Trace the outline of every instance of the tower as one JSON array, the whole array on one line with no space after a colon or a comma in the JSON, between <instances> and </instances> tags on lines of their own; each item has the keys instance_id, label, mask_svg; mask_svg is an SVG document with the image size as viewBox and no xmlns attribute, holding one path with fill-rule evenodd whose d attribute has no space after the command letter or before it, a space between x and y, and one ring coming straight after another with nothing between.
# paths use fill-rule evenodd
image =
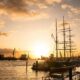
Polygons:
<instances>
[{"instance_id":1,"label":"tower","mask_svg":"<svg viewBox=\"0 0 80 80\"><path fill-rule=\"evenodd\" d=\"M15 58L15 49L14 47L13 54L13 58Z\"/></svg>"}]
</instances>

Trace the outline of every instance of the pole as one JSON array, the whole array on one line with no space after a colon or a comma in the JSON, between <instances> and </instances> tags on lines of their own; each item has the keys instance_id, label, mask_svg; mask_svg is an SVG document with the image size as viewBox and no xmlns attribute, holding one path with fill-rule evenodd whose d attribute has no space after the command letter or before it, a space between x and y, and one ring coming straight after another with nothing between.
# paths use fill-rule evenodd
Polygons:
<instances>
[{"instance_id":1,"label":"pole","mask_svg":"<svg viewBox=\"0 0 80 80\"><path fill-rule=\"evenodd\" d=\"M58 58L58 37L57 26L57 18L56 20L56 58Z\"/></svg>"},{"instance_id":2,"label":"pole","mask_svg":"<svg viewBox=\"0 0 80 80\"><path fill-rule=\"evenodd\" d=\"M15 49L14 47L13 54L13 58L15 58Z\"/></svg>"},{"instance_id":3,"label":"pole","mask_svg":"<svg viewBox=\"0 0 80 80\"><path fill-rule=\"evenodd\" d=\"M71 52L72 54L71 47L71 29L69 24L69 38L70 50L70 58L72 55Z\"/></svg>"},{"instance_id":4,"label":"pole","mask_svg":"<svg viewBox=\"0 0 80 80\"><path fill-rule=\"evenodd\" d=\"M64 74L62 72L62 80L64 80Z\"/></svg>"},{"instance_id":5,"label":"pole","mask_svg":"<svg viewBox=\"0 0 80 80\"><path fill-rule=\"evenodd\" d=\"M29 57L29 51L28 53L26 63L26 71L27 73L27 69Z\"/></svg>"},{"instance_id":6,"label":"pole","mask_svg":"<svg viewBox=\"0 0 80 80\"><path fill-rule=\"evenodd\" d=\"M69 68L69 80L72 80L72 68Z\"/></svg>"},{"instance_id":7,"label":"pole","mask_svg":"<svg viewBox=\"0 0 80 80\"><path fill-rule=\"evenodd\" d=\"M64 52L64 59L66 56L65 52L66 53L65 47L66 49L66 47L65 43L66 45L65 40L65 27L64 16L63 17L63 40L64 44L63 42Z\"/></svg>"}]
</instances>

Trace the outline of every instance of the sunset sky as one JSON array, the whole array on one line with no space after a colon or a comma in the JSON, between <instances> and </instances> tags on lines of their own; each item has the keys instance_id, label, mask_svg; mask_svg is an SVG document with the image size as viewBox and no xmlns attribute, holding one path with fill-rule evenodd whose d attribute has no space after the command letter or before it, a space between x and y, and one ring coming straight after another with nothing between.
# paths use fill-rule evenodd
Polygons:
<instances>
[{"instance_id":1,"label":"sunset sky","mask_svg":"<svg viewBox=\"0 0 80 80\"><path fill-rule=\"evenodd\" d=\"M51 50L54 49L54 42L52 38L51 37L51 33L55 34L55 20L57 17L58 23L58 27L62 20L62 17L65 16L65 20L69 23L70 23L71 27L73 31L72 33L74 36L73 40L78 51L80 50L80 0L0 0L0 38L0 48L18 48L30 51L33 51L34 53L38 50L35 51L35 49L36 47L41 45L41 47L43 46L47 49L46 51L44 50L43 52L53 51Z\"/></svg>"}]
</instances>

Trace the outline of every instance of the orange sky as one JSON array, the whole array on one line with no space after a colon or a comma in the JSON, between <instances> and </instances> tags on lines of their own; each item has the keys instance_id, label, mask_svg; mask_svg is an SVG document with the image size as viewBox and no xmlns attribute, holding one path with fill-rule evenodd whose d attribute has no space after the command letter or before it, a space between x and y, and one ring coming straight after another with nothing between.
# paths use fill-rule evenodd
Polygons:
<instances>
[{"instance_id":1,"label":"orange sky","mask_svg":"<svg viewBox=\"0 0 80 80\"><path fill-rule=\"evenodd\" d=\"M40 44L45 43L47 46L48 44L49 51L53 51L55 46L54 44L55 44L52 38L51 37L51 33L55 34L55 18L59 19L58 20L58 26L61 23L63 15L64 17L65 15L65 20L71 24L71 27L73 31L72 34L76 35L75 36L73 39L74 42L79 52L80 48L80 35L79 33L80 29L79 25L80 27L80 0L7 0L8 1L4 0L0 1L0 37L1 35L0 42L0 48L14 48L14 47L18 49L23 49L25 50L32 51L34 47L37 42L42 43Z\"/></svg>"}]
</instances>

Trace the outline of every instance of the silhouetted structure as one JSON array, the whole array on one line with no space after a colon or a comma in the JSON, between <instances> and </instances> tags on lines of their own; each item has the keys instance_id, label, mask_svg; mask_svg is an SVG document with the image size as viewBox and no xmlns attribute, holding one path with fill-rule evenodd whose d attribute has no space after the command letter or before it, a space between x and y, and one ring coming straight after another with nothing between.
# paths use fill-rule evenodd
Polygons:
<instances>
[{"instance_id":1,"label":"silhouetted structure","mask_svg":"<svg viewBox=\"0 0 80 80\"><path fill-rule=\"evenodd\" d=\"M13 54L13 58L15 58L15 53L16 49L14 47Z\"/></svg>"},{"instance_id":2,"label":"silhouetted structure","mask_svg":"<svg viewBox=\"0 0 80 80\"><path fill-rule=\"evenodd\" d=\"M0 60L3 60L4 59L4 55L0 54Z\"/></svg>"},{"instance_id":3,"label":"silhouetted structure","mask_svg":"<svg viewBox=\"0 0 80 80\"><path fill-rule=\"evenodd\" d=\"M26 60L27 59L27 55L26 54L22 54L20 58L20 60Z\"/></svg>"},{"instance_id":4,"label":"silhouetted structure","mask_svg":"<svg viewBox=\"0 0 80 80\"><path fill-rule=\"evenodd\" d=\"M57 19L56 22L56 31L55 29L56 33L55 31L56 35L56 38L55 36L56 39L55 38L56 47L56 57L57 59L60 51L60 55L62 58L61 54L61 51L63 51L64 57L65 58L69 56L65 56L68 54L65 52L69 52L71 58L72 56L72 51L76 49L73 49L72 46L72 37L71 39L72 36L71 31L72 31L68 22L67 24L64 19L64 16L63 18L63 24L62 22L63 29L61 29L63 33L63 40L64 41L60 42L58 40L59 35L58 37L58 32ZM61 48L58 46L60 45L62 44L63 47ZM69 28L66 28L66 25L69 25ZM69 33L69 35L65 35L68 33ZM68 37L70 39L65 39Z\"/></svg>"},{"instance_id":5,"label":"silhouetted structure","mask_svg":"<svg viewBox=\"0 0 80 80\"><path fill-rule=\"evenodd\" d=\"M57 19L56 22L56 40L53 35L54 34L50 35L54 38L56 45L56 58L54 61L54 56L52 53L50 56L47 60L44 61L46 62L38 63L37 65L37 62L34 63L32 67L33 70L36 70L41 71L39 70L44 71L49 71L52 76L50 77L54 77L54 75L52 74L57 73L61 73L62 75L63 78L65 76L62 74L68 72L67 78L68 76L69 80L72 80L73 72L72 73L73 69L75 72L75 69L74 68L79 65L80 67L80 59L76 59L78 58L76 56L75 59L71 58L72 56L72 50L74 50L72 47L72 38L70 37L72 37L71 33L71 29L69 24L64 21L64 17L63 16L63 21L62 25L63 27L62 31L63 33L62 38L63 36L62 40L63 38L62 42L59 42L58 39L58 33L57 29L58 31L57 23ZM66 56L66 52L69 51L70 58ZM64 57L62 57L61 51L63 51L63 53ZM58 55L59 53L57 52L60 52L60 56L61 56L59 59ZM69 25L69 28L66 28L66 25ZM62 45L62 48L58 46L61 45ZM38 67L35 66L38 65ZM64 80L64 79L65 78L61 79Z\"/></svg>"}]
</instances>

